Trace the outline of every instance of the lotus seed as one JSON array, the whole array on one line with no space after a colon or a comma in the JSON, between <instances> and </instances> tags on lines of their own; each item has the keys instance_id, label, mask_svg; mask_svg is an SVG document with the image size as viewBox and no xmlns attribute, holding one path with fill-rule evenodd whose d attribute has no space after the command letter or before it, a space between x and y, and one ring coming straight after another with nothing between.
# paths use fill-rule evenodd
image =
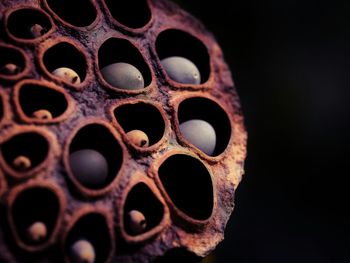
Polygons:
<instances>
[{"instance_id":1,"label":"lotus seed","mask_svg":"<svg viewBox=\"0 0 350 263\"><path fill-rule=\"evenodd\" d=\"M83 239L76 241L72 246L70 250L70 255L73 263L94 263L96 257L95 250L92 244L88 241L84 239Z\"/></svg>"},{"instance_id":2,"label":"lotus seed","mask_svg":"<svg viewBox=\"0 0 350 263\"><path fill-rule=\"evenodd\" d=\"M11 75L15 75L19 73L20 72L20 68L16 65L12 63L9 63L5 65L0 69L0 74Z\"/></svg>"},{"instance_id":3,"label":"lotus seed","mask_svg":"<svg viewBox=\"0 0 350 263\"><path fill-rule=\"evenodd\" d=\"M107 178L108 174L108 165L107 161L103 155L96 150L88 149L83 149L72 153L70 156L70 165L73 173L76 178L79 182L85 186L93 188L97 188L103 186Z\"/></svg>"},{"instance_id":4,"label":"lotus seed","mask_svg":"<svg viewBox=\"0 0 350 263\"><path fill-rule=\"evenodd\" d=\"M65 67L61 67L56 69L51 73L54 75L72 84L80 84L81 82L81 80L78 74L72 69Z\"/></svg>"},{"instance_id":5,"label":"lotus seed","mask_svg":"<svg viewBox=\"0 0 350 263\"><path fill-rule=\"evenodd\" d=\"M145 217L144 214L137 210L131 210L130 212L129 210L128 216L129 224L131 232L136 235L144 232L147 226L147 222Z\"/></svg>"},{"instance_id":6,"label":"lotus seed","mask_svg":"<svg viewBox=\"0 0 350 263\"><path fill-rule=\"evenodd\" d=\"M40 25L38 24L34 24L34 25L30 27L30 32L33 38L37 38L42 36L46 33L46 29Z\"/></svg>"},{"instance_id":7,"label":"lotus seed","mask_svg":"<svg viewBox=\"0 0 350 263\"><path fill-rule=\"evenodd\" d=\"M166 72L171 79L177 82L185 84L195 84L197 85L201 83L201 78L199 70L193 62L184 57L172 56L161 60L161 63Z\"/></svg>"},{"instance_id":8,"label":"lotus seed","mask_svg":"<svg viewBox=\"0 0 350 263\"><path fill-rule=\"evenodd\" d=\"M34 112L33 111L32 117L33 117L40 120L50 120L52 119L52 115L48 110L42 109L43 110L38 110Z\"/></svg>"},{"instance_id":9,"label":"lotus seed","mask_svg":"<svg viewBox=\"0 0 350 263\"><path fill-rule=\"evenodd\" d=\"M140 130L132 130L127 133L127 136L131 143L139 147L148 147L149 145L149 140L147 134Z\"/></svg>"},{"instance_id":10,"label":"lotus seed","mask_svg":"<svg viewBox=\"0 0 350 263\"><path fill-rule=\"evenodd\" d=\"M215 149L216 145L216 134L214 129L211 124L205 121L197 119L193 119L187 121L180 124L180 130L185 139L202 151L208 155L212 155Z\"/></svg>"},{"instance_id":11,"label":"lotus seed","mask_svg":"<svg viewBox=\"0 0 350 263\"><path fill-rule=\"evenodd\" d=\"M46 225L42 222L35 222L29 227L27 231L28 237L31 240L37 242L42 240L46 238L47 236L47 229Z\"/></svg>"},{"instance_id":12,"label":"lotus seed","mask_svg":"<svg viewBox=\"0 0 350 263\"><path fill-rule=\"evenodd\" d=\"M117 63L111 64L103 68L101 71L104 79L111 85L118 88L130 90L140 89L144 88L144 80L142 75L140 71L134 66L130 64L121 62Z\"/></svg>"},{"instance_id":13,"label":"lotus seed","mask_svg":"<svg viewBox=\"0 0 350 263\"><path fill-rule=\"evenodd\" d=\"M22 155L17 157L13 160L12 166L17 170L21 171L25 171L31 168L32 164L31 165L31 160L27 157Z\"/></svg>"}]
</instances>

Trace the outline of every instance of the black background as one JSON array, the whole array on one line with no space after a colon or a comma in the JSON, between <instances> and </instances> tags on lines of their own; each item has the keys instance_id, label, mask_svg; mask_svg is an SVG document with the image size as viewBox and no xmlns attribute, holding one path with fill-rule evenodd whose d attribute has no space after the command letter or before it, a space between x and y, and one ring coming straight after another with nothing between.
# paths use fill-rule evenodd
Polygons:
<instances>
[{"instance_id":1,"label":"black background","mask_svg":"<svg viewBox=\"0 0 350 263\"><path fill-rule=\"evenodd\" d=\"M229 262L242 263L278 262L321 263L325 262L340 263L350 262L350 204L349 175L350 101L350 1L278 0L252 0L230 1L217 0L208 2L200 1L178 1L182 7L199 18L216 37L224 52L240 95L249 137L245 176L237 191L235 210L226 232L226 239L213 254L214 262L223 263Z\"/></svg>"}]
</instances>

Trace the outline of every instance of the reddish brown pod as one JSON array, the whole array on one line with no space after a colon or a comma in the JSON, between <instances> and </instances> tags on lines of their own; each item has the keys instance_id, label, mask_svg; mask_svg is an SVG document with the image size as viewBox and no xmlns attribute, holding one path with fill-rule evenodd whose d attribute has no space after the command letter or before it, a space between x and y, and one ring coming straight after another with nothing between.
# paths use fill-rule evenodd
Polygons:
<instances>
[{"instance_id":1,"label":"reddish brown pod","mask_svg":"<svg viewBox=\"0 0 350 263\"><path fill-rule=\"evenodd\" d=\"M126 1L98 0L1 0L0 6L0 62L0 262L65 262L69 263L140 262L166 262L179 256L206 257L224 237L225 226L233 210L235 191L242 177L246 148L246 134L238 96L228 67L223 58L222 52L215 39L199 21L168 0L132 0Z\"/></svg>"}]
</instances>

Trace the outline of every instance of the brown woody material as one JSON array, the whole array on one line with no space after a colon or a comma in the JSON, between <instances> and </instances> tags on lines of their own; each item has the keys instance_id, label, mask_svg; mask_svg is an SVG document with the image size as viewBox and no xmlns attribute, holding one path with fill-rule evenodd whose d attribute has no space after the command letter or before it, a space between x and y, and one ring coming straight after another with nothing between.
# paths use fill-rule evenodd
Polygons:
<instances>
[{"instance_id":1,"label":"brown woody material","mask_svg":"<svg viewBox=\"0 0 350 263\"><path fill-rule=\"evenodd\" d=\"M103 0L62 0L58 6L55 0L1 0L0 5L0 43L0 66L6 66L5 71L15 69L11 64L18 66L19 72L0 75L0 262L70 262L69 247L76 240L88 238L96 251L96 263L111 262L152 262L169 252L181 250L200 257L208 255L224 237L225 226L234 208L234 194L243 174L247 137L239 100L229 69L223 58L223 54L215 39L199 21L168 0L131 0L125 1ZM21 226L15 225L13 211L17 199L26 189L48 188L59 204L59 213L54 226L48 229L48 238L42 243L29 243L19 234ZM72 151L91 148L101 153L106 159L110 170L107 183L100 188L90 188L77 181L70 167L69 156ZM127 90L112 86L104 80L100 71L106 64L118 62L134 63L145 79L145 89ZM205 154L184 138L180 131L180 123L192 118L200 118L212 125L217 134L217 148L212 156ZM196 64L203 78L199 85L177 83L168 76L160 61L168 56L184 56ZM34 167L22 171L13 167L11 161L17 152L27 157L44 147L47 143L47 152ZM127 213L132 210L141 211L147 220L145 231L138 234L128 230ZM50 90L64 99L59 102L43 101L34 92L21 98L20 94L28 85ZM138 147L128 139L125 120L132 129L150 129L146 133L150 141L149 147ZM53 69L66 66L77 72L81 80L81 84L73 84L52 74ZM27 133L34 134L33 141L15 145L8 156L7 141ZM131 117L118 120L118 110L125 106L129 107ZM33 117L33 112L48 110L52 118ZM15 14L25 14L29 21L11 20ZM34 31L33 38L17 37ZM133 110L136 105L145 105L144 111ZM13 22L21 23L14 32L11 26ZM133 124L137 121L142 122L141 128ZM157 122L151 119L157 114ZM88 127L95 127L91 133ZM25 111L25 107L35 111Z\"/></svg>"}]
</instances>

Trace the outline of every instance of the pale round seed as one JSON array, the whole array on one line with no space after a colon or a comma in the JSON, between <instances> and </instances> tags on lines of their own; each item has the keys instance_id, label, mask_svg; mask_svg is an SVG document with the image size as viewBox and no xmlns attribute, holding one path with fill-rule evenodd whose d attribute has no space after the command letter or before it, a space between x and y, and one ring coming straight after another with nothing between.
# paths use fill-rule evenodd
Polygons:
<instances>
[{"instance_id":1,"label":"pale round seed","mask_svg":"<svg viewBox=\"0 0 350 263\"><path fill-rule=\"evenodd\" d=\"M29 226L27 232L28 237L31 241L38 242L46 238L47 236L47 229L46 225L42 222L36 222Z\"/></svg>"},{"instance_id":2,"label":"pale round seed","mask_svg":"<svg viewBox=\"0 0 350 263\"><path fill-rule=\"evenodd\" d=\"M95 250L93 246L88 240L82 239L77 241L71 246L70 251L70 255L72 262L77 263L94 263L96 258Z\"/></svg>"},{"instance_id":3,"label":"pale round seed","mask_svg":"<svg viewBox=\"0 0 350 263\"><path fill-rule=\"evenodd\" d=\"M43 109L39 110L38 110L32 113L32 117L36 118L34 119L45 120L51 120L53 118L51 113L47 110Z\"/></svg>"},{"instance_id":4,"label":"pale round seed","mask_svg":"<svg viewBox=\"0 0 350 263\"><path fill-rule=\"evenodd\" d=\"M149 145L149 139L147 135L147 134L140 130L133 130L131 131L130 131L126 134L131 143L139 147L148 147Z\"/></svg>"},{"instance_id":5,"label":"pale round seed","mask_svg":"<svg viewBox=\"0 0 350 263\"><path fill-rule=\"evenodd\" d=\"M216 145L216 133L212 125L205 121L197 119L193 119L187 121L180 124L180 130L185 139L199 149L208 155L212 155L215 149Z\"/></svg>"},{"instance_id":6,"label":"pale round seed","mask_svg":"<svg viewBox=\"0 0 350 263\"><path fill-rule=\"evenodd\" d=\"M30 27L30 32L33 38L37 38L42 36L46 33L46 29L39 24L35 24Z\"/></svg>"},{"instance_id":7,"label":"pale round seed","mask_svg":"<svg viewBox=\"0 0 350 263\"><path fill-rule=\"evenodd\" d=\"M52 72L53 75L62 79L72 84L80 84L81 82L81 80L77 72L70 68L65 67L61 67L59 68L58 68L53 71Z\"/></svg>"},{"instance_id":8,"label":"pale round seed","mask_svg":"<svg viewBox=\"0 0 350 263\"><path fill-rule=\"evenodd\" d=\"M128 214L129 226L132 233L132 234L136 235L140 234L144 232L147 226L147 222L145 217L143 213L137 210L132 210L128 212Z\"/></svg>"},{"instance_id":9,"label":"pale round seed","mask_svg":"<svg viewBox=\"0 0 350 263\"><path fill-rule=\"evenodd\" d=\"M13 160L12 165L16 170L20 171L24 171L29 170L32 166L31 160L27 157L22 155L20 155Z\"/></svg>"},{"instance_id":10,"label":"pale round seed","mask_svg":"<svg viewBox=\"0 0 350 263\"><path fill-rule=\"evenodd\" d=\"M161 63L167 74L171 79L177 82L185 84L195 84L197 85L201 83L201 78L199 70L195 64L193 62L186 58L177 56L172 56L161 60Z\"/></svg>"},{"instance_id":11,"label":"pale round seed","mask_svg":"<svg viewBox=\"0 0 350 263\"><path fill-rule=\"evenodd\" d=\"M129 90L133 90L140 89L144 88L144 79L141 72L133 65L126 63L120 62L118 63L114 63L104 67L101 71L103 78L111 85L117 88Z\"/></svg>"},{"instance_id":12,"label":"pale round seed","mask_svg":"<svg viewBox=\"0 0 350 263\"><path fill-rule=\"evenodd\" d=\"M0 74L10 75L14 75L18 74L21 70L18 66L12 63L7 63L9 64L5 64L0 70Z\"/></svg>"},{"instance_id":13,"label":"pale round seed","mask_svg":"<svg viewBox=\"0 0 350 263\"><path fill-rule=\"evenodd\" d=\"M83 149L77 151L70 154L70 164L73 174L78 181L85 186L93 188L97 188L103 186L108 176L108 164L106 158L102 154L95 150L89 149Z\"/></svg>"}]
</instances>

